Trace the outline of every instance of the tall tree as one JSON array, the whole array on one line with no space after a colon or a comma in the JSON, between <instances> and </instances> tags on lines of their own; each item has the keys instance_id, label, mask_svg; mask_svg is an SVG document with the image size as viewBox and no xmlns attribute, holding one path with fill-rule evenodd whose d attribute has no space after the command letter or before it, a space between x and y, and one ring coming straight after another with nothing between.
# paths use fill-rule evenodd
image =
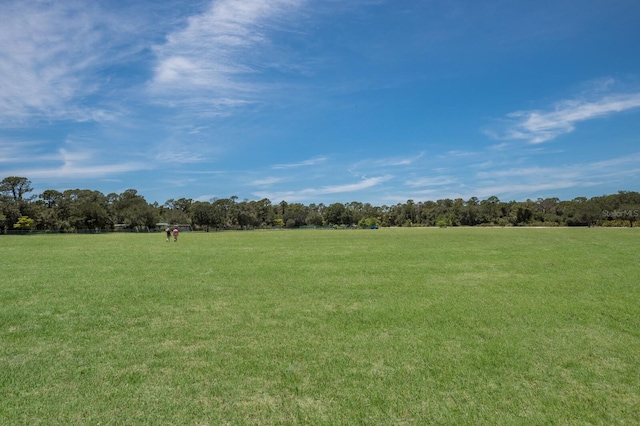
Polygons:
<instances>
[{"instance_id":1,"label":"tall tree","mask_svg":"<svg viewBox=\"0 0 640 426\"><path fill-rule=\"evenodd\" d=\"M64 191L62 198L59 202L59 217L60 221L57 225L58 228L79 229L100 229L111 228L113 222L107 197L99 191L95 191L84 189L74 189ZM49 209L54 211L54 208Z\"/></svg>"},{"instance_id":2,"label":"tall tree","mask_svg":"<svg viewBox=\"0 0 640 426\"><path fill-rule=\"evenodd\" d=\"M0 183L0 193L4 195L9 197L13 201L17 202L23 200L25 195L26 194L33 191L30 180L24 177L11 176L3 179Z\"/></svg>"},{"instance_id":3,"label":"tall tree","mask_svg":"<svg viewBox=\"0 0 640 426\"><path fill-rule=\"evenodd\" d=\"M113 202L115 217L118 223L122 223L130 227L136 227L154 226L157 221L156 210L150 205L146 201L142 196L138 195L136 189L128 189L118 196Z\"/></svg>"},{"instance_id":4,"label":"tall tree","mask_svg":"<svg viewBox=\"0 0 640 426\"><path fill-rule=\"evenodd\" d=\"M34 197L25 197L26 194L32 192L31 181L24 177L11 176L3 179L0 183L0 214L4 216L3 226L4 230L11 229L21 216L29 216L31 212L29 210L29 202Z\"/></svg>"},{"instance_id":5,"label":"tall tree","mask_svg":"<svg viewBox=\"0 0 640 426\"><path fill-rule=\"evenodd\" d=\"M326 223L333 225L339 225L344 224L343 220L345 215L346 208L345 208L344 204L340 203L333 203L326 207L323 212Z\"/></svg>"},{"instance_id":6,"label":"tall tree","mask_svg":"<svg viewBox=\"0 0 640 426\"><path fill-rule=\"evenodd\" d=\"M211 203L205 202L197 201L191 206L192 222L193 224L200 227L204 227L208 231L210 226L214 226L213 207Z\"/></svg>"}]
</instances>

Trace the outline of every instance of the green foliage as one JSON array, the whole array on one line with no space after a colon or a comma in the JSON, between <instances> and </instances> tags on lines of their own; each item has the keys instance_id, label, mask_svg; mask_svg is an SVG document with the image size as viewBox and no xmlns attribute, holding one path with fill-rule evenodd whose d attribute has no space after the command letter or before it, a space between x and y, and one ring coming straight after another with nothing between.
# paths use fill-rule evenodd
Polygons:
<instances>
[{"instance_id":1,"label":"green foliage","mask_svg":"<svg viewBox=\"0 0 640 426\"><path fill-rule=\"evenodd\" d=\"M533 200L504 202L494 195L483 200L473 197L466 201L460 198L422 201L409 200L392 206L376 206L356 201L346 203L314 204L288 203L284 200L274 206L269 199L239 201L237 196L204 202L184 198L167 200L162 206L157 203L150 204L134 189L129 189L120 194L110 194L106 196L98 191L76 189L63 191L45 190L36 202L26 194L32 192L31 181L21 177L9 177L0 182L0 213L6 218L1 224L10 228L22 215L34 218L34 228L41 230L111 228L115 224L124 224L128 227L152 227L158 222L192 224L196 229L225 228L285 227L293 219L295 227L308 226L363 227L377 226L404 227L442 226L442 219L449 226L617 226L634 227L640 215L627 215L623 218L607 216L617 212L638 212L640 208L640 193L628 191L588 199L583 197L562 201L557 198L540 198Z\"/></svg>"},{"instance_id":2,"label":"green foliage","mask_svg":"<svg viewBox=\"0 0 640 426\"><path fill-rule=\"evenodd\" d=\"M10 198L12 201L17 202L22 201L27 193L32 192L31 181L24 177L10 176L12 177L7 177L0 181L0 193Z\"/></svg>"},{"instance_id":3,"label":"green foliage","mask_svg":"<svg viewBox=\"0 0 640 426\"><path fill-rule=\"evenodd\" d=\"M307 216L305 220L306 225L313 226L322 226L323 224L323 218L321 214L315 211L311 211Z\"/></svg>"},{"instance_id":4,"label":"green foliage","mask_svg":"<svg viewBox=\"0 0 640 426\"><path fill-rule=\"evenodd\" d=\"M136 189L128 189L118 196L114 197L113 206L115 219L115 223L121 223L133 228L136 227L152 227L158 222L159 218L155 209L147 203L143 196L138 195Z\"/></svg>"},{"instance_id":5,"label":"green foliage","mask_svg":"<svg viewBox=\"0 0 640 426\"><path fill-rule=\"evenodd\" d=\"M359 221L358 226L362 228L370 228L374 226L379 226L380 224L378 218L374 217L364 217Z\"/></svg>"},{"instance_id":6,"label":"green foliage","mask_svg":"<svg viewBox=\"0 0 640 426\"><path fill-rule=\"evenodd\" d=\"M326 222L331 225L336 225L345 224L344 220L346 217L346 209L343 203L334 203L325 208L323 212Z\"/></svg>"},{"instance_id":7,"label":"green foliage","mask_svg":"<svg viewBox=\"0 0 640 426\"><path fill-rule=\"evenodd\" d=\"M22 216L17 220L19 221L12 226L16 229L23 230L27 230L31 229L34 223L34 219L30 218L27 216Z\"/></svg>"}]
</instances>

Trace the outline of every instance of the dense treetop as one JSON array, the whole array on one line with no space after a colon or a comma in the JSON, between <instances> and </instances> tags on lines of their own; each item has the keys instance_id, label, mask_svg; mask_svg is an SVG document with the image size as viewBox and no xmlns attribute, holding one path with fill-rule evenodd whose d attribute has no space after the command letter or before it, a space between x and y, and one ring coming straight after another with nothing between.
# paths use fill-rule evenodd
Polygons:
<instances>
[{"instance_id":1,"label":"dense treetop","mask_svg":"<svg viewBox=\"0 0 640 426\"><path fill-rule=\"evenodd\" d=\"M86 189L70 189L62 192L51 189L35 194L28 178L11 176L0 181L0 228L5 232L15 229L48 230L70 232L83 229L112 229L116 226L130 228L155 228L164 223L189 225L195 229L245 229L261 227L340 226L345 227L406 226L632 226L640 217L640 193L632 191L620 191L616 194L605 195L588 199L583 197L566 200L555 198L504 202L493 196L483 200L473 197L466 201L460 198L422 201L408 200L404 203L379 206L358 202L306 205L283 201L275 205L267 198L255 201L241 200L234 196L203 202L185 198L167 200L162 206L157 203L150 204L134 189L129 189L120 194L111 193L106 195L98 191Z\"/></svg>"}]
</instances>

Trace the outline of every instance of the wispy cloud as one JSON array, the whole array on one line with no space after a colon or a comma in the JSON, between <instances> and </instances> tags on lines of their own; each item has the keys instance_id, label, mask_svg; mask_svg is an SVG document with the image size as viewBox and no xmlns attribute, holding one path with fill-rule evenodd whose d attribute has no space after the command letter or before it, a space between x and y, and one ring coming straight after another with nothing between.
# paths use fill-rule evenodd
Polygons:
<instances>
[{"instance_id":1,"label":"wispy cloud","mask_svg":"<svg viewBox=\"0 0 640 426\"><path fill-rule=\"evenodd\" d=\"M287 169L303 167L310 166L325 162L327 159L327 157L321 156L310 159L295 163L283 164L277 164L270 167L273 169Z\"/></svg>"},{"instance_id":2,"label":"wispy cloud","mask_svg":"<svg viewBox=\"0 0 640 426\"><path fill-rule=\"evenodd\" d=\"M284 181L287 179L275 177L266 177L266 178L255 180L249 183L249 185L260 186L270 186Z\"/></svg>"},{"instance_id":3,"label":"wispy cloud","mask_svg":"<svg viewBox=\"0 0 640 426\"><path fill-rule=\"evenodd\" d=\"M406 181L406 185L410 187L428 187L439 186L452 185L457 183L456 178L449 176L441 176L437 177L427 177L412 179Z\"/></svg>"},{"instance_id":4,"label":"wispy cloud","mask_svg":"<svg viewBox=\"0 0 640 426\"><path fill-rule=\"evenodd\" d=\"M37 1L32 2L8 1L2 3L2 28L0 32L0 121L5 125L21 125L31 118L40 118L48 120L101 121L113 119L114 115L100 106L88 106L82 100L96 93L105 80L98 76L98 69L108 63L112 65L118 62L118 58L132 52L124 48L125 16L118 20L99 10L99 6L81 2L59 2Z\"/></svg>"},{"instance_id":5,"label":"wispy cloud","mask_svg":"<svg viewBox=\"0 0 640 426\"><path fill-rule=\"evenodd\" d=\"M359 182L348 184L329 186L324 187L318 191L319 194L330 194L348 192L352 192L370 188L380 184L393 178L393 176L385 175L386 176L367 178L363 178L363 180Z\"/></svg>"},{"instance_id":6,"label":"wispy cloud","mask_svg":"<svg viewBox=\"0 0 640 426\"><path fill-rule=\"evenodd\" d=\"M540 182L536 181L522 184L498 184L482 186L474 190L473 196L483 199L492 196L497 196L504 201L515 199L522 200L523 194L528 198L534 198L551 195L556 191L563 189L595 185L595 183L581 183L574 180L555 180L551 182Z\"/></svg>"},{"instance_id":7,"label":"wispy cloud","mask_svg":"<svg viewBox=\"0 0 640 426\"><path fill-rule=\"evenodd\" d=\"M576 177L581 175L580 170L570 167L530 167L528 168L515 168L500 170L487 171L477 172L476 177L480 179L486 179L526 177L533 178L550 177L554 179L562 177Z\"/></svg>"},{"instance_id":8,"label":"wispy cloud","mask_svg":"<svg viewBox=\"0 0 640 426\"><path fill-rule=\"evenodd\" d=\"M355 164L353 168L369 167L397 167L410 165L414 163L425 156L427 154L423 151L416 154L399 157L392 157L373 159L366 159L359 162Z\"/></svg>"},{"instance_id":9,"label":"wispy cloud","mask_svg":"<svg viewBox=\"0 0 640 426\"><path fill-rule=\"evenodd\" d=\"M392 166L400 166L409 165L413 163L421 158L425 156L425 152L421 152L416 155L409 157L388 159L380 161L385 165Z\"/></svg>"},{"instance_id":10,"label":"wispy cloud","mask_svg":"<svg viewBox=\"0 0 640 426\"><path fill-rule=\"evenodd\" d=\"M443 175L432 177L418 177L404 181L402 187L383 186L379 189L388 194L383 198L388 202L404 202L409 199L418 200L434 200L448 198L452 199L459 198L466 200L472 197L484 198L495 195L504 201L513 200L523 201L528 198L561 196L562 192L570 189L577 195L583 191L592 192L594 188L615 184L618 190L633 189L640 178L640 153L634 153L629 155L600 161L584 162L577 162L551 166L533 165L518 167L507 161L493 163L490 169L471 169L469 174Z\"/></svg>"},{"instance_id":11,"label":"wispy cloud","mask_svg":"<svg viewBox=\"0 0 640 426\"><path fill-rule=\"evenodd\" d=\"M9 164L19 164L28 162L39 161L37 162L49 161L57 158L59 156L43 153L44 144L40 142L28 141L8 141L0 137L0 163Z\"/></svg>"},{"instance_id":12,"label":"wispy cloud","mask_svg":"<svg viewBox=\"0 0 640 426\"><path fill-rule=\"evenodd\" d=\"M640 152L632 155L602 161L586 163L577 163L551 167L537 166L532 167L499 169L488 171L479 171L475 175L476 196L500 195L519 196L526 194L531 195L537 193L549 193L554 190L576 187L585 187L601 185L606 182L617 182L623 188L634 184L636 179L640 177L640 166L634 166L640 164Z\"/></svg>"},{"instance_id":13,"label":"wispy cloud","mask_svg":"<svg viewBox=\"0 0 640 426\"><path fill-rule=\"evenodd\" d=\"M427 155L425 151L424 151L403 156L395 156L375 158L366 158L360 159L354 163L347 169L352 175L356 176L387 173L394 173L400 170L405 171L414 169L420 166L421 160L425 158Z\"/></svg>"},{"instance_id":14,"label":"wispy cloud","mask_svg":"<svg viewBox=\"0 0 640 426\"><path fill-rule=\"evenodd\" d=\"M551 111L534 110L530 111L519 111L508 114L510 123L502 138L507 139L520 139L535 144L549 141L563 134L573 132L577 123L633 109L640 107L640 93L631 93L606 96L594 101L572 100L565 100L557 103Z\"/></svg>"},{"instance_id":15,"label":"wispy cloud","mask_svg":"<svg viewBox=\"0 0 640 426\"><path fill-rule=\"evenodd\" d=\"M65 164L59 167L43 168L37 168L21 170L19 174L27 176L31 179L47 180L58 181L69 178L76 179L98 178L143 170L149 170L151 167L147 164L139 162L123 162L125 163L94 165L77 165ZM9 175L13 174L10 170Z\"/></svg>"},{"instance_id":16,"label":"wispy cloud","mask_svg":"<svg viewBox=\"0 0 640 426\"><path fill-rule=\"evenodd\" d=\"M475 152L467 151L455 150L451 150L442 155L439 155L440 158L461 157L470 157L478 154Z\"/></svg>"},{"instance_id":17,"label":"wispy cloud","mask_svg":"<svg viewBox=\"0 0 640 426\"><path fill-rule=\"evenodd\" d=\"M275 200L299 201L308 200L321 195L347 193L357 192L375 187L393 178L393 176L385 175L385 176L365 178L357 182L345 184L324 186L320 188L308 188L295 191L277 192L273 193L259 192L254 194L260 197Z\"/></svg>"},{"instance_id":18,"label":"wispy cloud","mask_svg":"<svg viewBox=\"0 0 640 426\"><path fill-rule=\"evenodd\" d=\"M208 104L216 109L222 109L254 102L260 88L250 77L265 71L265 64L259 60L272 43L268 33L276 29L283 18L290 19L303 2L302 0L274 0L270 1L256 0L221 0L212 2L206 12L190 17L185 27L168 35L164 44L155 46L154 50L158 59L150 85L151 93L172 103Z\"/></svg>"},{"instance_id":19,"label":"wispy cloud","mask_svg":"<svg viewBox=\"0 0 640 426\"><path fill-rule=\"evenodd\" d=\"M101 154L87 150L72 151L65 149L60 149L57 154L40 157L40 162L45 162L50 164L37 167L29 167L14 171L10 170L4 173L11 175L16 175L27 176L31 179L37 179L42 180L47 179L57 181L70 178L74 179L83 178L99 178L116 175L124 173L153 169L153 166L144 162L130 161L106 163L98 161Z\"/></svg>"}]
</instances>

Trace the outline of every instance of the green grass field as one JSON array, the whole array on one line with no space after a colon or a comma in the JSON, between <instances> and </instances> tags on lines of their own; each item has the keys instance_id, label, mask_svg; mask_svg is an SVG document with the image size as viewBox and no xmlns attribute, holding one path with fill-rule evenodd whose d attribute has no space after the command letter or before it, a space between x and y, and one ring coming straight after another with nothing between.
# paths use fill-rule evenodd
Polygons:
<instances>
[{"instance_id":1,"label":"green grass field","mask_svg":"<svg viewBox=\"0 0 640 426\"><path fill-rule=\"evenodd\" d=\"M177 243L167 243L163 234L0 236L0 424L215 424L639 424L640 416L640 229L463 229L403 228L349 231L320 230L183 233Z\"/></svg>"}]
</instances>

